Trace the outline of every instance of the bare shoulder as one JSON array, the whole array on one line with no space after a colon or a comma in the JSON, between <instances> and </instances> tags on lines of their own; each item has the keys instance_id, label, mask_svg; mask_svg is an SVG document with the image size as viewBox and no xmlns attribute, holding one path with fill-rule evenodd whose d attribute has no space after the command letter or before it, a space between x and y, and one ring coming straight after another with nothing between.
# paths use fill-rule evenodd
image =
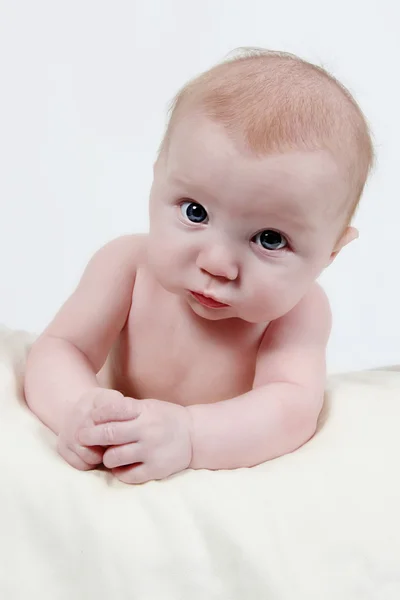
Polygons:
<instances>
[{"instance_id":1,"label":"bare shoulder","mask_svg":"<svg viewBox=\"0 0 400 600\"><path fill-rule=\"evenodd\" d=\"M143 260L146 236L136 235L123 235L108 242L97 250L91 257L86 266L80 279L77 289L78 293L90 289L93 293L97 293L97 288L107 286L123 285L124 289L128 285L133 284L137 270Z\"/></svg>"},{"instance_id":2,"label":"bare shoulder","mask_svg":"<svg viewBox=\"0 0 400 600\"><path fill-rule=\"evenodd\" d=\"M147 235L123 235L108 242L95 252L88 264L97 264L107 268L109 265L113 267L117 265L124 266L135 270L143 260L144 254L145 243Z\"/></svg>"},{"instance_id":3,"label":"bare shoulder","mask_svg":"<svg viewBox=\"0 0 400 600\"><path fill-rule=\"evenodd\" d=\"M113 343L123 328L129 314L137 269L143 260L146 236L126 235L115 239L102 246L90 259L75 290L66 301L46 329L43 335L48 335L66 340L82 351L97 370L101 367Z\"/></svg>"},{"instance_id":4,"label":"bare shoulder","mask_svg":"<svg viewBox=\"0 0 400 600\"><path fill-rule=\"evenodd\" d=\"M304 385L323 389L325 374L325 362L326 348L331 329L331 312L328 299L324 291L318 284L314 284L310 290L294 308L285 315L270 324L266 330L259 349L256 369L255 386L275 381L288 381Z\"/></svg>"},{"instance_id":5,"label":"bare shoulder","mask_svg":"<svg viewBox=\"0 0 400 600\"><path fill-rule=\"evenodd\" d=\"M107 248L111 251L120 252L124 254L127 253L133 255L140 256L141 253L145 245L147 238L147 234L126 234L118 237L112 240L103 246L104 249Z\"/></svg>"},{"instance_id":6,"label":"bare shoulder","mask_svg":"<svg viewBox=\"0 0 400 600\"><path fill-rule=\"evenodd\" d=\"M308 292L294 308L285 315L275 321L267 328L265 337L271 339L279 337L281 343L290 340L294 343L309 344L319 344L326 345L331 331L332 319L330 304L325 292L319 284L315 283Z\"/></svg>"},{"instance_id":7,"label":"bare shoulder","mask_svg":"<svg viewBox=\"0 0 400 600\"><path fill-rule=\"evenodd\" d=\"M322 287L318 283L314 283L312 287L299 304L301 306L306 310L316 310L324 317L328 318L329 321L331 316L330 304L326 293Z\"/></svg>"}]
</instances>

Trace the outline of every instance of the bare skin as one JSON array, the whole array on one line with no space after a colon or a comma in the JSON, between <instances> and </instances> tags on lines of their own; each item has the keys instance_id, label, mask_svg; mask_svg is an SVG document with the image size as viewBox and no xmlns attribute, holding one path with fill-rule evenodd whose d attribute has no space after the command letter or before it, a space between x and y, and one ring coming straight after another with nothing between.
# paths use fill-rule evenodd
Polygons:
<instances>
[{"instance_id":1,"label":"bare skin","mask_svg":"<svg viewBox=\"0 0 400 600\"><path fill-rule=\"evenodd\" d=\"M251 466L297 449L313 435L323 400L325 380L325 352L330 330L330 309L325 294L314 281L344 246L357 236L352 228L343 229L341 203L347 192L332 157L322 152L300 152L255 158L227 137L217 124L196 117L174 132L168 152L156 165L150 204L150 234L143 236L125 236L109 243L92 258L77 288L35 344L28 358L24 392L30 409L57 434L60 454L76 469L89 469L103 462L121 480L133 484L166 477L188 467L216 469ZM220 302L212 303L193 291Z\"/></svg>"},{"instance_id":2,"label":"bare skin","mask_svg":"<svg viewBox=\"0 0 400 600\"><path fill-rule=\"evenodd\" d=\"M214 322L205 320L195 314L185 301L163 289L144 267L140 267L137 272L129 318L104 368L99 375L102 383L135 398L157 398L187 406L191 404L211 403L238 395L249 390L252 385L258 348L266 325L250 327L238 318ZM153 297L152 308L148 311L148 300ZM148 240L143 238L139 241L144 245ZM199 387L199 376L203 381ZM187 343L191 340L196 343Z\"/></svg>"}]
</instances>

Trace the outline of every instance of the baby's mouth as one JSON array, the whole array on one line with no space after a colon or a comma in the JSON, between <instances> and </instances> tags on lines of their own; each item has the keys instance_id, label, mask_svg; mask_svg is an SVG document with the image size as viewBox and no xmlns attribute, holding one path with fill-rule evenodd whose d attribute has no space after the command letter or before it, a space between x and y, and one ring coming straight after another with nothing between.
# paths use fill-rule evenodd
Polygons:
<instances>
[{"instance_id":1,"label":"baby's mouth","mask_svg":"<svg viewBox=\"0 0 400 600\"><path fill-rule=\"evenodd\" d=\"M213 309L221 308L225 308L229 306L229 305L216 300L213 298L204 295L198 292L190 291L191 295L201 304L209 308L215 308Z\"/></svg>"}]
</instances>

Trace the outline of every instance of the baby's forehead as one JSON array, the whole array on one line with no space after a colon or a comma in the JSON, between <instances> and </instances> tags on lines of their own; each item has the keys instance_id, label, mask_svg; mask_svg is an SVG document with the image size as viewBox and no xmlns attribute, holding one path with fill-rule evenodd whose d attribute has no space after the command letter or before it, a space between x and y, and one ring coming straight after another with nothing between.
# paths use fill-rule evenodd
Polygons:
<instances>
[{"instance_id":1,"label":"baby's forehead","mask_svg":"<svg viewBox=\"0 0 400 600\"><path fill-rule=\"evenodd\" d=\"M217 125L206 120L198 121L194 123L186 122L182 128L177 128L170 145L170 150L167 162L167 171L169 180L180 187L181 191L199 202L211 203L228 208L234 213L247 217L271 213L291 214L293 219L301 221L311 211L337 213L339 201L346 196L346 185L332 156L327 151L303 151L296 149L286 152L256 156L234 141Z\"/></svg>"},{"instance_id":2,"label":"baby's forehead","mask_svg":"<svg viewBox=\"0 0 400 600\"><path fill-rule=\"evenodd\" d=\"M368 126L362 113L349 91L323 69L289 54L264 51L254 55L250 55L220 64L191 81L176 97L172 107L171 116L162 148L168 146L177 124L190 111L201 112L209 118L222 125L232 137L241 137L248 149L258 155L285 151L289 148L301 148L305 150L326 149L335 156L349 185L350 204L355 207L360 196L373 161L373 150Z\"/></svg>"},{"instance_id":3,"label":"baby's forehead","mask_svg":"<svg viewBox=\"0 0 400 600\"><path fill-rule=\"evenodd\" d=\"M282 183L282 177L290 185L293 180L298 184L300 180L306 186L312 186L327 179L338 179L340 175L340 167L336 159L327 149L304 149L294 146L289 146L281 151L274 151L257 154L248 149L240 135L230 135L223 126L203 116L194 115L186 118L174 130L165 159L167 170L170 177L186 180L193 182L210 178L233 178L238 181L251 177L257 185L270 185Z\"/></svg>"}]
</instances>

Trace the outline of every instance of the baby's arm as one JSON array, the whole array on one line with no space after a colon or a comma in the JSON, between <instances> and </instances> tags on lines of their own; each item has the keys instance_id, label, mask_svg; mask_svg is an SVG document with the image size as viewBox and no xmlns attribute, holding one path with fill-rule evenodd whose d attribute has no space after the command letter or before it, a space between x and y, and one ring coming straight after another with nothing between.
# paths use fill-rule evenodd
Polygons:
<instances>
[{"instance_id":1,"label":"baby's arm","mask_svg":"<svg viewBox=\"0 0 400 600\"><path fill-rule=\"evenodd\" d=\"M26 401L33 412L51 429L58 435L63 424L66 410L80 399L83 394L99 386L96 375L104 363L113 343L124 326L130 309L138 255L141 242L139 238L132 236L124 236L109 243L99 250L90 261L77 288L62 307L51 323L34 344L28 356L24 387Z\"/></svg>"},{"instance_id":2,"label":"baby's arm","mask_svg":"<svg viewBox=\"0 0 400 600\"><path fill-rule=\"evenodd\" d=\"M331 315L328 301L322 289L316 284L308 295L287 315L272 323L267 329L259 350L253 389L249 392L238 397L213 404L195 405L188 407L192 420L192 468L225 469L252 466L295 450L311 438L314 433L323 401L326 374L325 363L325 353L331 327Z\"/></svg>"}]
</instances>

